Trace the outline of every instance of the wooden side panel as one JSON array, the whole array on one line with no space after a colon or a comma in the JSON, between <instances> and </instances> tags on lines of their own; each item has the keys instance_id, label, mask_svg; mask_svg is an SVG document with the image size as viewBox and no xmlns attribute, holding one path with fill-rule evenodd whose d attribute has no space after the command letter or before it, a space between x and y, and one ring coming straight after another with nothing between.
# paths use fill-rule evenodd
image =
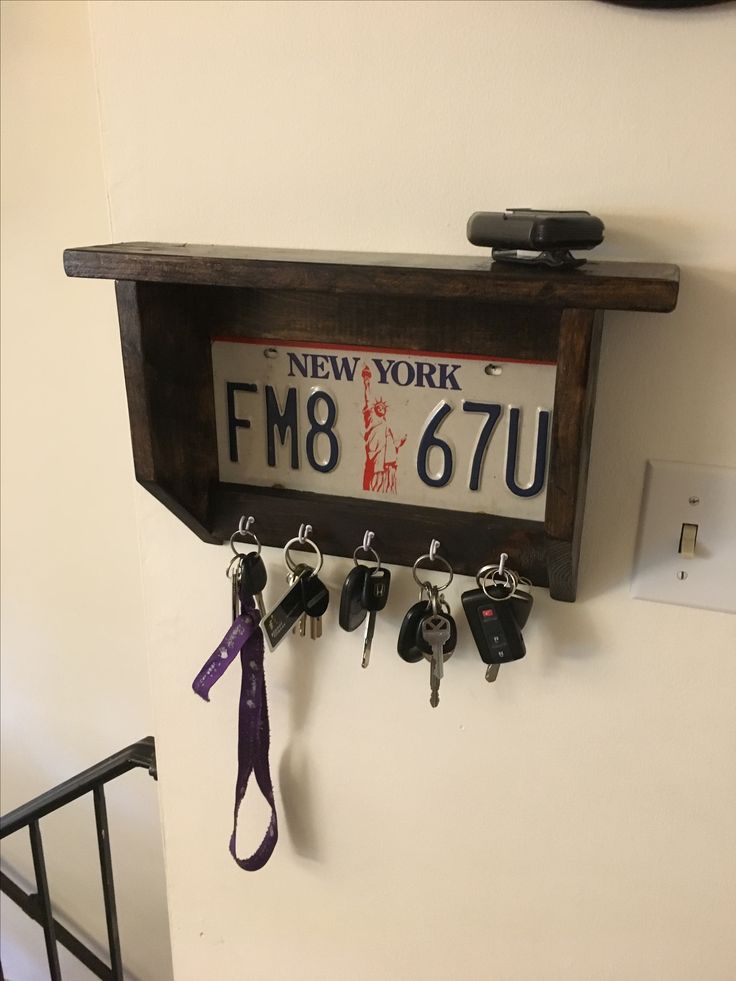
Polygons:
<instances>
[{"instance_id":1,"label":"wooden side panel","mask_svg":"<svg viewBox=\"0 0 736 981\"><path fill-rule=\"evenodd\" d=\"M184 291L171 286L155 287L133 282L120 282L116 285L123 357L136 479L206 542L216 541L209 530L210 496L218 480L212 373L209 337L194 324Z\"/></svg>"},{"instance_id":2,"label":"wooden side panel","mask_svg":"<svg viewBox=\"0 0 736 981\"><path fill-rule=\"evenodd\" d=\"M550 595L555 599L574 601L577 587L577 571L583 520L603 316L602 311L570 309L563 312L560 329L550 465L545 524L547 543Z\"/></svg>"}]
</instances>

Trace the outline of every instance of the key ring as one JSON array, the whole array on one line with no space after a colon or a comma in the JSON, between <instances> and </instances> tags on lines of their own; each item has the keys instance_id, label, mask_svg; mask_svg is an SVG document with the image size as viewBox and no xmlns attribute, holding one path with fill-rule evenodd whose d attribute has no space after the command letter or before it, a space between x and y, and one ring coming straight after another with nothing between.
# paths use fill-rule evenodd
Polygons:
<instances>
[{"instance_id":1,"label":"key ring","mask_svg":"<svg viewBox=\"0 0 736 981\"><path fill-rule=\"evenodd\" d=\"M291 558L289 551L295 544L308 545L315 553L317 557L317 564L311 572L310 577L318 574L322 567L323 563L323 557L319 548L315 542L308 537L312 530L312 526L301 524L298 535L288 541L284 547L283 553L285 562L290 572L295 573L297 567Z\"/></svg>"},{"instance_id":2,"label":"key ring","mask_svg":"<svg viewBox=\"0 0 736 981\"><path fill-rule=\"evenodd\" d=\"M362 544L356 548L353 554L353 559L356 566L359 564L358 559L358 554L362 552L363 554L372 556L376 563L376 569L381 569L381 559L375 548L373 548L371 544L375 534L371 531L367 529L364 535Z\"/></svg>"},{"instance_id":3,"label":"key ring","mask_svg":"<svg viewBox=\"0 0 736 981\"><path fill-rule=\"evenodd\" d=\"M249 516L244 526L245 516L241 516L238 527L230 538L230 545L234 555L239 556L249 554L246 552L238 552L235 546L235 540L237 536L240 541L244 543L248 540L257 546L257 554L260 555L262 546L255 533L250 529L255 520L253 516Z\"/></svg>"},{"instance_id":4,"label":"key ring","mask_svg":"<svg viewBox=\"0 0 736 981\"><path fill-rule=\"evenodd\" d=\"M442 556L437 553L440 543L437 539L432 539L429 552L422 555L416 560L412 568L412 575L416 583L423 589L425 588L430 589L432 585L427 581L423 581L418 578L417 571L422 562L427 561L439 564L449 576L446 583L438 587L439 591L444 591L452 582L454 578L454 574L450 563Z\"/></svg>"},{"instance_id":5,"label":"key ring","mask_svg":"<svg viewBox=\"0 0 736 981\"><path fill-rule=\"evenodd\" d=\"M242 575L242 566L245 553L239 553L237 551L228 564L226 571L226 577L230 579L240 579ZM235 565L236 569L232 569Z\"/></svg>"},{"instance_id":6,"label":"key ring","mask_svg":"<svg viewBox=\"0 0 736 981\"><path fill-rule=\"evenodd\" d=\"M498 601L506 601L516 594L519 583L519 575L505 566L509 555L502 553L499 564L490 564L481 568L476 577L476 582L488 598ZM500 597L496 596L492 597L488 591L489 580L492 587L496 589L505 588L508 595ZM500 576L504 577L501 582L495 577Z\"/></svg>"}]
</instances>

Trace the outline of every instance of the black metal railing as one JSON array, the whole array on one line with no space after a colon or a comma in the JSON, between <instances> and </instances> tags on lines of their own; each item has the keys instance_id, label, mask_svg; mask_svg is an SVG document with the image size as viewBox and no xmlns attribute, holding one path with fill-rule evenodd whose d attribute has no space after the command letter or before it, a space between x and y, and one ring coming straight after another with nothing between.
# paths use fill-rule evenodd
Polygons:
<instances>
[{"instance_id":1,"label":"black metal railing","mask_svg":"<svg viewBox=\"0 0 736 981\"><path fill-rule=\"evenodd\" d=\"M0 818L0 839L27 827L29 832L37 892L28 894L4 872L0 871L0 888L43 928L51 981L61 981L57 942L61 943L94 974L105 981L124 981L104 789L105 784L131 769L144 766L155 779L156 775L155 743L153 737L147 737L77 775ZM43 817L88 793L93 796L110 959L110 966L104 963L89 947L54 918L52 910L39 822Z\"/></svg>"}]
</instances>

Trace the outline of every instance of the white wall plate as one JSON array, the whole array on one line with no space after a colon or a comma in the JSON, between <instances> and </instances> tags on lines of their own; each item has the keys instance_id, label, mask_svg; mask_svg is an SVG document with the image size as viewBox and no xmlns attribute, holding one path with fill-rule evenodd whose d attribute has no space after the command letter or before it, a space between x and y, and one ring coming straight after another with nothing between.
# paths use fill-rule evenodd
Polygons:
<instances>
[{"instance_id":1,"label":"white wall plate","mask_svg":"<svg viewBox=\"0 0 736 981\"><path fill-rule=\"evenodd\" d=\"M732 613L736 612L736 468L648 460L646 471L631 592L636 598ZM697 524L697 536L693 557L687 557L678 552L684 524Z\"/></svg>"}]
</instances>

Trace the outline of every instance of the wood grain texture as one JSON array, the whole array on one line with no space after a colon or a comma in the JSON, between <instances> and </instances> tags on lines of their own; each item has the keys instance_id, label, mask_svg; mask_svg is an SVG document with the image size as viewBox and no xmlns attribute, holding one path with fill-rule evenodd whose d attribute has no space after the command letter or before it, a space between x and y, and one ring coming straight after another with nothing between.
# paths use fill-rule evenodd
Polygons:
<instances>
[{"instance_id":1,"label":"wood grain texture","mask_svg":"<svg viewBox=\"0 0 736 981\"><path fill-rule=\"evenodd\" d=\"M262 542L282 546L304 520L312 523L323 550L350 557L368 526L374 529L384 561L409 567L437 536L458 573L471 574L506 550L511 566L561 600L575 600L603 309L670 310L677 300L678 271L675 267L625 263L590 263L577 271L528 270L494 264L486 257L396 256L134 243L70 250L64 256L69 275L118 278L117 295L136 479L206 542L225 542L244 513L255 515ZM249 487L219 482L210 342L215 337L283 340L457 354L557 363L545 522L483 514L483 496L479 494L479 512L469 513L268 488Z\"/></svg>"},{"instance_id":2,"label":"wood grain texture","mask_svg":"<svg viewBox=\"0 0 736 981\"><path fill-rule=\"evenodd\" d=\"M181 290L173 286L161 287L126 282L117 284L118 307L133 451L137 479L200 535L212 539L207 527L211 485L218 480L218 472L210 341L206 333L197 328Z\"/></svg>"},{"instance_id":3,"label":"wood grain texture","mask_svg":"<svg viewBox=\"0 0 736 981\"><path fill-rule=\"evenodd\" d=\"M263 544L281 546L296 534L302 522L312 523L314 532L313 536L323 551L332 555L352 556L367 527L376 533L375 545L385 563L411 566L420 555L427 552L432 537L442 540L442 553L458 574L475 575L482 564L496 560L501 551L508 552L511 567L520 571L538 585L547 586L544 522L502 518L497 516L412 506L383 501L370 501L293 491L221 483L215 488L212 512L214 516L213 531L216 539L225 543L237 526L241 514L252 515L256 518L255 531Z\"/></svg>"},{"instance_id":4,"label":"wood grain texture","mask_svg":"<svg viewBox=\"0 0 736 981\"><path fill-rule=\"evenodd\" d=\"M487 355L489 361L506 358L555 362L557 357L560 315L558 309L491 304L479 301L311 292L184 287L202 328L212 336L282 339L308 342L395 348L427 352Z\"/></svg>"},{"instance_id":5,"label":"wood grain texture","mask_svg":"<svg viewBox=\"0 0 736 981\"><path fill-rule=\"evenodd\" d=\"M579 269L522 268L491 261L488 255L468 256L446 256L267 249L156 243L122 243L69 249L64 252L64 267L69 276L167 283L353 293L477 299L490 302L545 306L668 312L676 306L679 281L677 266L642 263L591 261Z\"/></svg>"},{"instance_id":6,"label":"wood grain texture","mask_svg":"<svg viewBox=\"0 0 736 981\"><path fill-rule=\"evenodd\" d=\"M582 530L603 316L601 311L575 310L564 310L561 321L546 505L545 526L548 542L550 594L557 599L571 601L575 599L577 584L577 569Z\"/></svg>"}]
</instances>

